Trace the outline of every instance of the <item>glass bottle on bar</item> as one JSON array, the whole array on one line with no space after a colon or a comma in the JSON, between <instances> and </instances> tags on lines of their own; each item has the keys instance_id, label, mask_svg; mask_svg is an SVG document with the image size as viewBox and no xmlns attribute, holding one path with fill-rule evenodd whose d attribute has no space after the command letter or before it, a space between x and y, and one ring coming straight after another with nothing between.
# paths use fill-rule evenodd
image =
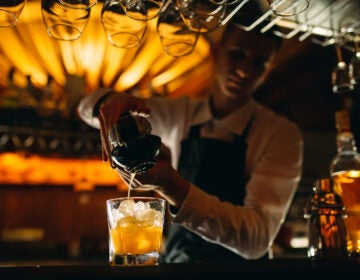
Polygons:
<instances>
[{"instance_id":1,"label":"glass bottle on bar","mask_svg":"<svg viewBox=\"0 0 360 280\"><path fill-rule=\"evenodd\" d=\"M343 204L341 197L333 191L333 181L329 178L323 178L318 180L314 184L312 193L308 198L305 210L304 216L307 220L308 238L308 246L307 253L308 257L315 260L320 259L347 259L347 238L346 227L344 221L346 217L346 209Z\"/></svg>"},{"instance_id":2,"label":"glass bottle on bar","mask_svg":"<svg viewBox=\"0 0 360 280\"><path fill-rule=\"evenodd\" d=\"M332 161L330 167L330 173L334 183L334 191L341 196L343 203L347 210L347 217L345 223L348 233L347 248L349 257L354 258L360 258L360 155L357 150L357 148L353 134L351 130L350 117L348 110L340 110L335 113L335 122L337 130L336 142L337 144L337 154Z\"/></svg>"}]
</instances>

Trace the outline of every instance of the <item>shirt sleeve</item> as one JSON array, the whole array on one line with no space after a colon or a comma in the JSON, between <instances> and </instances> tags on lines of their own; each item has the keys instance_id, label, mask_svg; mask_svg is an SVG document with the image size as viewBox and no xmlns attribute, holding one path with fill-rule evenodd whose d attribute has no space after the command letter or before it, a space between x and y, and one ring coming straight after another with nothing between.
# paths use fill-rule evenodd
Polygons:
<instances>
[{"instance_id":1,"label":"shirt sleeve","mask_svg":"<svg viewBox=\"0 0 360 280\"><path fill-rule=\"evenodd\" d=\"M246 195L243 206L221 201L216 197L203 191L195 185L191 185L189 193L178 211L173 217L173 222L180 224L208 241L222 246L240 255L246 259L258 259L268 252L285 218L300 179L302 160L303 141L299 132L295 126L279 124L277 128L266 143L263 155L252 171L251 177L246 186Z\"/></svg>"},{"instance_id":2,"label":"shirt sleeve","mask_svg":"<svg viewBox=\"0 0 360 280\"><path fill-rule=\"evenodd\" d=\"M95 128L100 128L100 124L98 119L96 115L94 114L94 110L97 104L104 96L112 91L111 89L107 88L101 88L88 95L82 99L81 99L77 109L78 114L81 119L90 126L94 127Z\"/></svg>"}]
</instances>

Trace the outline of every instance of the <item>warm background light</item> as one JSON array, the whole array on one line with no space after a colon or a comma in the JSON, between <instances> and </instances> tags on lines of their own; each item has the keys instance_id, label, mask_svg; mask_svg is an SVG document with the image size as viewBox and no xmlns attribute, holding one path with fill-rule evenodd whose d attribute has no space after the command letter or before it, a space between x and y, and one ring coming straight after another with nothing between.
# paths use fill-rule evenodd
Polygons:
<instances>
[{"instance_id":1,"label":"warm background light","mask_svg":"<svg viewBox=\"0 0 360 280\"><path fill-rule=\"evenodd\" d=\"M108 163L105 163L98 159L70 159L48 158L33 155L27 156L21 153L0 153L0 164L1 168L0 175L0 184L10 185L73 185L75 191L91 191L97 186L116 186L119 191L126 191L127 187L116 172L109 167Z\"/></svg>"},{"instance_id":2,"label":"warm background light","mask_svg":"<svg viewBox=\"0 0 360 280\"><path fill-rule=\"evenodd\" d=\"M114 88L119 91L128 89L137 86L146 84L148 89L161 89L165 84L174 83L185 76L191 81L191 73L196 67L204 64L209 66L209 42L202 36L194 52L186 57L175 58L168 55L163 51L156 29L157 19L149 21L148 28L143 42L139 47L128 49L117 48L108 43L100 19L103 2L98 2L91 10L90 20L81 38L73 41L58 41L49 37L42 19L40 0L31 0L26 3L17 26L13 28L0 28L0 89L9 85L7 74L11 68L15 68L14 83L21 88L26 86L26 76L30 75L32 83L37 87L42 88L46 86L48 74L52 76L66 96L66 83L69 75L85 78L85 86L83 94L87 94L102 85ZM193 95L203 84L191 86L181 83L183 94ZM210 80L210 70L201 74ZM157 80L153 86L153 79Z\"/></svg>"},{"instance_id":3,"label":"warm background light","mask_svg":"<svg viewBox=\"0 0 360 280\"><path fill-rule=\"evenodd\" d=\"M39 97L31 96L28 90L30 80L31 86L41 92L47 85L49 75L53 78L51 88L54 101L53 108L62 111L68 117L72 118L78 101L85 95L89 94L100 86L112 87L119 91L135 88L140 96L147 97L155 93L163 95L181 95L198 96L201 89L211 78L210 44L208 40L201 36L193 53L185 57L173 58L163 51L156 29L157 18L148 22L148 27L143 42L139 47L128 49L117 48L108 43L100 19L103 2L99 2L92 8L89 22L81 38L73 41L59 41L49 37L42 19L40 0L28 0L16 26L12 28L0 28L0 102L7 95L9 86L16 86L21 101L36 107ZM76 190L93 189L95 185L116 186L121 190L128 188L113 170L99 158L95 159L45 157L35 154L10 153L5 152L0 154L0 184L22 185L27 184L73 185ZM13 70L13 80L9 82L9 72Z\"/></svg>"}]
</instances>

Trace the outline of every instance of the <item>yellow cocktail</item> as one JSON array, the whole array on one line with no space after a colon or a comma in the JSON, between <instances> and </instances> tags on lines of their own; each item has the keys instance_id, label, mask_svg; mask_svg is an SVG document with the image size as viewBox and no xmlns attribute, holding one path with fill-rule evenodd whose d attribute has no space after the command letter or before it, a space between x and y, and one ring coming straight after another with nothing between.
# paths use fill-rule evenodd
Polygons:
<instances>
[{"instance_id":1,"label":"yellow cocktail","mask_svg":"<svg viewBox=\"0 0 360 280\"><path fill-rule=\"evenodd\" d=\"M152 227L152 226L141 228L136 225L131 225L133 226L121 227L111 229L110 234L115 254L142 254L161 251L162 235L162 227Z\"/></svg>"},{"instance_id":2,"label":"yellow cocktail","mask_svg":"<svg viewBox=\"0 0 360 280\"><path fill-rule=\"evenodd\" d=\"M113 199L107 201L107 210L109 230L109 261L111 265L125 265L129 266L138 265L157 265L161 249L164 218L165 201L162 199L146 197L132 197Z\"/></svg>"}]
</instances>

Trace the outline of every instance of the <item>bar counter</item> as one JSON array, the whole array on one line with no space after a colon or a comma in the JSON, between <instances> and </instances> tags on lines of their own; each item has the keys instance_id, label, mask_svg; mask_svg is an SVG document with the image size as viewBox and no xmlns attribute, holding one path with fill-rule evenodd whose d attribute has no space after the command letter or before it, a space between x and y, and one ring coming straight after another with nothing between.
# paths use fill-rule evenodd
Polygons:
<instances>
[{"instance_id":1,"label":"bar counter","mask_svg":"<svg viewBox=\"0 0 360 280\"><path fill-rule=\"evenodd\" d=\"M15 279L48 279L46 280L62 279L66 280L73 279L99 279L103 280L118 279L140 279L144 280L157 279L180 279L184 280L193 279L250 279L285 279L289 280L298 279L307 280L311 279L324 280L334 279L341 280L360 280L360 263L356 261L348 261L328 260L314 261L307 259L290 259L254 260L227 262L184 263L162 264L151 267L114 267L110 266L106 263L70 263L66 264L62 263L54 264L0 264L0 280Z\"/></svg>"}]
</instances>

